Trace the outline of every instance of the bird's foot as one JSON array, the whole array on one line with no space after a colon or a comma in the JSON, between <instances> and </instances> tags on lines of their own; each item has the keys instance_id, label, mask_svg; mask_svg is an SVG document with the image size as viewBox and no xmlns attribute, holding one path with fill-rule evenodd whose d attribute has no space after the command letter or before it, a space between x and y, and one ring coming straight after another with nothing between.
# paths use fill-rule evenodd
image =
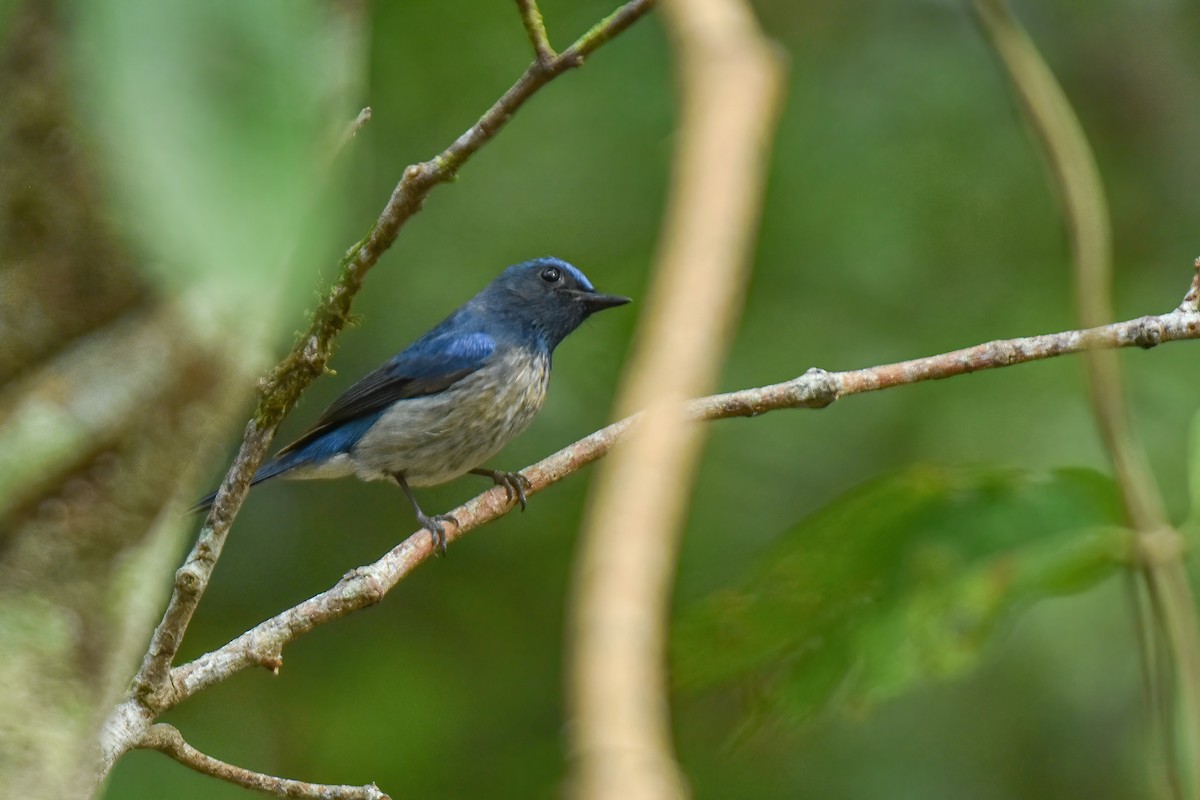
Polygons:
<instances>
[{"instance_id":1,"label":"bird's foot","mask_svg":"<svg viewBox=\"0 0 1200 800\"><path fill-rule=\"evenodd\" d=\"M490 477L497 485L505 487L507 501L511 502L515 495L523 512L526 508L527 502L526 489L533 487L530 480L518 472L509 472L486 469L472 469L471 473Z\"/></svg>"},{"instance_id":2,"label":"bird's foot","mask_svg":"<svg viewBox=\"0 0 1200 800\"><path fill-rule=\"evenodd\" d=\"M427 515L418 510L416 516L418 523L423 527L430 531L434 549L436 555L443 558L446 554L446 534L443 522L451 522L457 527L462 527L456 517L450 514Z\"/></svg>"}]
</instances>

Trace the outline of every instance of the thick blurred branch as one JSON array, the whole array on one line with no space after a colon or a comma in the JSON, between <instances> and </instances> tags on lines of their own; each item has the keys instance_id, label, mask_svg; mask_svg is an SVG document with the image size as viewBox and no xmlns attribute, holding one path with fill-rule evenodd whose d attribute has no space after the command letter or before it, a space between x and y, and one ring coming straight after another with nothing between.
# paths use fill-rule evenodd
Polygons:
<instances>
[{"instance_id":1,"label":"thick blurred branch","mask_svg":"<svg viewBox=\"0 0 1200 800\"><path fill-rule=\"evenodd\" d=\"M1200 621L1197 617L1194 598L1183 561L1183 537L1171 525L1144 450L1133 427L1116 356L1098 349L1085 355L1091 404L1131 523L1138 534L1138 558L1153 611L1158 614L1169 643L1180 693L1182 729L1187 739L1187 754L1181 763L1191 764L1190 797L1200 792L1194 768L1200 761ZM1112 317L1112 244L1108 210L1099 170L1081 125L1061 87L1004 0L975 0L974 6L991 43L1006 68L1027 119L1039 141L1060 194L1071 245L1076 283L1077 312L1081 326L1094 326ZM1180 309L1195 309L1198 293L1195 281ZM1150 631L1158 631L1159 625L1150 623ZM1168 721L1163 729L1173 730Z\"/></svg>"},{"instance_id":2,"label":"thick blurred branch","mask_svg":"<svg viewBox=\"0 0 1200 800\"><path fill-rule=\"evenodd\" d=\"M668 209L652 284L640 318L638 346L630 359L617 404L622 410L642 409L643 423L597 475L577 560L568 634L569 680L567 694L573 796L589 799L647 800L687 796L686 782L675 763L667 690L666 655L671 594L685 509L704 432L681 412L686 398L712 391L740 312L757 228L784 75L781 58L761 32L748 4L737 0L663 0L663 16L675 48L681 112Z\"/></svg>"},{"instance_id":3,"label":"thick blurred branch","mask_svg":"<svg viewBox=\"0 0 1200 800\"><path fill-rule=\"evenodd\" d=\"M125 688L161 601L162 584L145 576L163 574L174 562L183 527L172 507L211 447L211 427L227 423L238 400L237 388L257 367L247 353L257 352L259 341L233 321L228 330L209 336L190 313L198 307L173 302L159 294L114 218L89 131L82 130L73 96L70 4L40 0L0 3L0 326L0 677L0 798L80 797L93 785L96 732Z\"/></svg>"},{"instance_id":4,"label":"thick blurred branch","mask_svg":"<svg viewBox=\"0 0 1200 800\"><path fill-rule=\"evenodd\" d=\"M701 421L754 416L781 409L822 408L843 397L1083 352L1089 348L1151 347L1165 342L1200 339L1200 312L1175 310L1167 314L1139 318L1096 328L984 343L972 347L908 361L843 372L811 369L799 377L785 382L692 400L687 405L687 416ZM350 571L333 587L265 621L220 648L173 669L160 699L165 710L249 667L262 666L276 671L282 664L282 649L313 628L379 602L394 586L433 554L429 533L421 529L373 563ZM531 482L526 495L534 495L606 455L640 418L636 414L605 427L520 472ZM451 512L461 524L447 531L447 541L453 541L509 512L516 504L500 486L484 492ZM140 714L134 698L118 708L117 713Z\"/></svg>"},{"instance_id":5,"label":"thick blurred branch","mask_svg":"<svg viewBox=\"0 0 1200 800\"><path fill-rule=\"evenodd\" d=\"M586 32L566 50L548 62L535 61L500 99L471 127L434 158L408 167L372 228L339 262L339 277L313 315L308 330L300 336L290 353L260 381L258 405L253 419L248 423L242 444L222 484L193 549L176 574L173 592L163 618L155 631L129 697L108 717L101 739L101 781L121 754L141 741L151 721L168 706L174 689L166 680L188 624L206 588L233 520L280 421L295 403L302 391L325 370L335 339L349 319L351 303L371 269L435 186L454 179L462 165L492 138L533 94L559 75L583 64L586 57L624 30L653 7L653 0L631 0Z\"/></svg>"},{"instance_id":6,"label":"thick blurred branch","mask_svg":"<svg viewBox=\"0 0 1200 800\"><path fill-rule=\"evenodd\" d=\"M391 800L388 796L373 784L354 786L315 784L302 781L286 779L255 772L223 762L201 752L189 744L178 730L171 725L159 723L150 727L139 746L143 748L158 750L194 770L238 785L248 789L258 790L283 797L319 800Z\"/></svg>"}]
</instances>

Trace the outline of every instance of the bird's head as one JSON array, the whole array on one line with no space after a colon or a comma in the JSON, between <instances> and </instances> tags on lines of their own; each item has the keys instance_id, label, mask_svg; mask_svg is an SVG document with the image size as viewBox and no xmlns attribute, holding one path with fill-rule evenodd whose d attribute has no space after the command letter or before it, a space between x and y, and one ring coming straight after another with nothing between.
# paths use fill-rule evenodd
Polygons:
<instances>
[{"instance_id":1,"label":"bird's head","mask_svg":"<svg viewBox=\"0 0 1200 800\"><path fill-rule=\"evenodd\" d=\"M499 315L541 335L551 350L593 313L631 302L628 297L598 293L587 278L578 268L559 258L545 257L510 266L475 298L491 313Z\"/></svg>"}]
</instances>

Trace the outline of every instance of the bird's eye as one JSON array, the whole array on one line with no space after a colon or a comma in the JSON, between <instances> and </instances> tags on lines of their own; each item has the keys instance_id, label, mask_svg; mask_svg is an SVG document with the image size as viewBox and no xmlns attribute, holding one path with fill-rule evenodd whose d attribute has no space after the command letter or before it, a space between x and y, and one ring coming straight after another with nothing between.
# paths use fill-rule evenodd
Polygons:
<instances>
[{"instance_id":1,"label":"bird's eye","mask_svg":"<svg viewBox=\"0 0 1200 800\"><path fill-rule=\"evenodd\" d=\"M541 273L541 278L548 283L556 283L561 279L562 275L561 271L559 268L551 266L544 269Z\"/></svg>"}]
</instances>

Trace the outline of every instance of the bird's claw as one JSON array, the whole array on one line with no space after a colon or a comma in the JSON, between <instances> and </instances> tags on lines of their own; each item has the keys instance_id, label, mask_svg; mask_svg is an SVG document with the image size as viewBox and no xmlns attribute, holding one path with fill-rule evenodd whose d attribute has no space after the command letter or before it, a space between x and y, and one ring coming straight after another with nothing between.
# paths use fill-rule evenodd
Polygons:
<instances>
[{"instance_id":1,"label":"bird's claw","mask_svg":"<svg viewBox=\"0 0 1200 800\"><path fill-rule=\"evenodd\" d=\"M515 495L523 512L527 504L526 488L532 488L531 481L518 472L499 472L495 482L504 487L506 492L506 498L510 503Z\"/></svg>"},{"instance_id":2,"label":"bird's claw","mask_svg":"<svg viewBox=\"0 0 1200 800\"><path fill-rule=\"evenodd\" d=\"M443 522L451 522L458 528L462 528L454 514L439 514L432 517L419 512L416 521L430 532L435 553L439 557L444 557L446 553L446 534Z\"/></svg>"},{"instance_id":3,"label":"bird's claw","mask_svg":"<svg viewBox=\"0 0 1200 800\"><path fill-rule=\"evenodd\" d=\"M511 502L515 497L518 501L522 511L526 509L527 501L526 489L532 488L532 482L527 478L518 472L509 472L493 470L479 469L471 471L491 478L495 483L505 489L507 502Z\"/></svg>"}]
</instances>

